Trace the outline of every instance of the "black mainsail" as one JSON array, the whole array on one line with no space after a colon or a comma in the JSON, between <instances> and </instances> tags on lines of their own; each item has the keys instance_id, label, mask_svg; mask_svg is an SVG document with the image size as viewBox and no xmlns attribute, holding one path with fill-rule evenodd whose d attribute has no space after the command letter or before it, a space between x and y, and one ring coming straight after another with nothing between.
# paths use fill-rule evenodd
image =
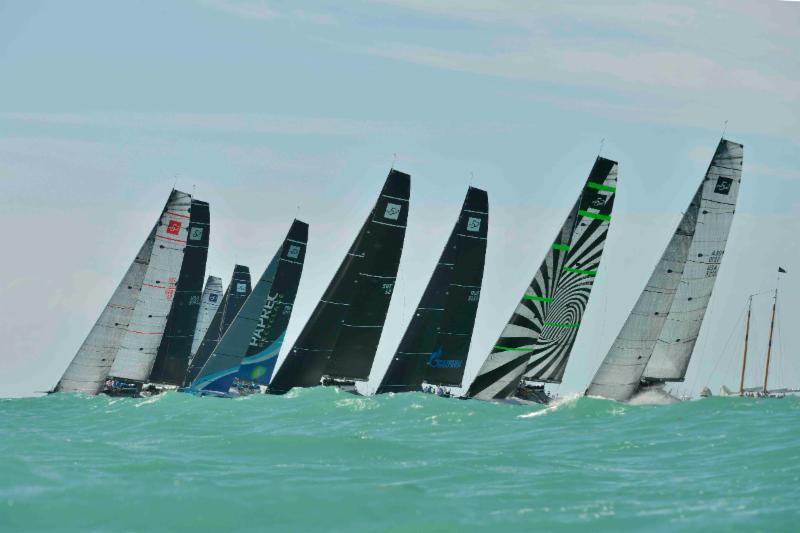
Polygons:
<instances>
[{"instance_id":1,"label":"black mainsail","mask_svg":"<svg viewBox=\"0 0 800 533\"><path fill-rule=\"evenodd\" d=\"M586 394L621 401L628 401L641 390L650 387L662 387L664 382L683 381L712 293L719 267L723 257L736 206L741 178L743 145L721 139L706 173L643 291L588 388Z\"/></svg>"},{"instance_id":2,"label":"black mainsail","mask_svg":"<svg viewBox=\"0 0 800 533\"><path fill-rule=\"evenodd\" d=\"M235 265L231 280L224 294L222 302L216 312L197 351L191 360L185 377L183 381L185 387L191 384L197 377L200 371L206 363L249 295L251 291L251 278L248 266Z\"/></svg>"},{"instance_id":3,"label":"black mainsail","mask_svg":"<svg viewBox=\"0 0 800 533\"><path fill-rule=\"evenodd\" d=\"M277 358L290 317L302 270L309 225L295 219L287 236L205 364L191 384L190 389L199 393L210 392L226 396L233 384L242 363L254 338L259 340L267 328L273 337L271 342L259 344L264 349L257 352L257 358L249 363L251 376L263 377L267 370L265 366L270 365L270 373ZM276 321L280 323L273 329Z\"/></svg>"},{"instance_id":4,"label":"black mainsail","mask_svg":"<svg viewBox=\"0 0 800 533\"><path fill-rule=\"evenodd\" d=\"M200 307L208 250L210 226L210 216L208 203L192 199L187 242L184 252L184 258L175 290L172 306L166 323L165 331L148 380L153 383L172 385L181 385L189 364L190 352Z\"/></svg>"},{"instance_id":5,"label":"black mainsail","mask_svg":"<svg viewBox=\"0 0 800 533\"><path fill-rule=\"evenodd\" d=\"M617 182L617 163L598 156L581 192L543 262L465 396L486 400L509 398L516 393L523 379L543 383L560 383L582 319L599 265L611 218Z\"/></svg>"},{"instance_id":6,"label":"black mainsail","mask_svg":"<svg viewBox=\"0 0 800 533\"><path fill-rule=\"evenodd\" d=\"M270 393L282 394L294 387L310 387L319 385L324 375L332 379L367 380L377 347L394 287L405 235L410 191L410 175L391 169L378 199L343 261L291 350L269 384Z\"/></svg>"},{"instance_id":7,"label":"black mainsail","mask_svg":"<svg viewBox=\"0 0 800 533\"><path fill-rule=\"evenodd\" d=\"M418 391L423 383L460 386L470 343L481 290L488 228L488 199L486 191L470 187L457 220L421 299L376 393Z\"/></svg>"}]
</instances>

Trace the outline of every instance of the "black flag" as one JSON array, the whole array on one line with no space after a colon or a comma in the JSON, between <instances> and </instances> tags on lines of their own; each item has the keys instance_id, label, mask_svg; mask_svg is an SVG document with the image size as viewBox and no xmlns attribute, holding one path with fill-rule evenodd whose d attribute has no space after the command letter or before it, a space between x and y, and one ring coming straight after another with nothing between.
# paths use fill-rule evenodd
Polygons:
<instances>
[{"instance_id":1,"label":"black flag","mask_svg":"<svg viewBox=\"0 0 800 533\"><path fill-rule=\"evenodd\" d=\"M784 268L780 267L778 267L778 273L787 273L787 272Z\"/></svg>"}]
</instances>

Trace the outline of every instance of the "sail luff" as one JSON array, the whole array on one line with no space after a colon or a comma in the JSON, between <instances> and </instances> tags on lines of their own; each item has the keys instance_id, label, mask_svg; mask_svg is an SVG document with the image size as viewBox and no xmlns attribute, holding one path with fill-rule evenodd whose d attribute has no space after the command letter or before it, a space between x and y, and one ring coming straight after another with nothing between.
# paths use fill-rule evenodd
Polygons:
<instances>
[{"instance_id":1,"label":"sail luff","mask_svg":"<svg viewBox=\"0 0 800 533\"><path fill-rule=\"evenodd\" d=\"M164 328L174 297L175 288L183 260L188 234L190 215L191 195L174 189L157 227L153 249L142 286L128 326L121 340L119 350L109 372L110 377L136 382L145 382L149 375L164 333Z\"/></svg>"},{"instance_id":2,"label":"sail luff","mask_svg":"<svg viewBox=\"0 0 800 533\"><path fill-rule=\"evenodd\" d=\"M193 337L200 307L208 250L210 223L209 203L192 199L189 225L187 233L187 242L171 308L165 326L165 331L148 379L153 383L172 385L181 385L188 367Z\"/></svg>"}]
</instances>

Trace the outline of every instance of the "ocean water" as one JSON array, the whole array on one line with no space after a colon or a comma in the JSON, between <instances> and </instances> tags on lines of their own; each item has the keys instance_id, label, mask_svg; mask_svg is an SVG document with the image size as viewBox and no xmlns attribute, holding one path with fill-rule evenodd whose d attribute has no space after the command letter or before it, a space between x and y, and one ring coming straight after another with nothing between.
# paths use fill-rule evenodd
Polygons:
<instances>
[{"instance_id":1,"label":"ocean water","mask_svg":"<svg viewBox=\"0 0 800 533\"><path fill-rule=\"evenodd\" d=\"M230 400L171 393L148 399L119 399L65 395L0 401L0 530L117 531L169 530L390 531L573 530L797 530L800 526L800 397L775 400L720 398L657 406L631 406L595 399L568 399L548 408L453 400L418 394L359 397L328 388L295 391L283 397L259 396Z\"/></svg>"}]
</instances>

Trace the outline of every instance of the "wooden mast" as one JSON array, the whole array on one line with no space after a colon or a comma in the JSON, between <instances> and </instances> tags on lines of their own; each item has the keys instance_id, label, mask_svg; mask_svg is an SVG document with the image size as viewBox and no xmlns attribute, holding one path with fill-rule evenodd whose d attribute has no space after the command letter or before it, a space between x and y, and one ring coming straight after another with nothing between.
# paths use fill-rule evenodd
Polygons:
<instances>
[{"instance_id":1,"label":"wooden mast","mask_svg":"<svg viewBox=\"0 0 800 533\"><path fill-rule=\"evenodd\" d=\"M777 297L777 288L775 291L770 328L769 336L768 349L765 368L765 374L764 379L763 392L766 394L768 390L767 388L772 345L774 324L776 311Z\"/></svg>"},{"instance_id":2,"label":"wooden mast","mask_svg":"<svg viewBox=\"0 0 800 533\"><path fill-rule=\"evenodd\" d=\"M746 321L745 337L744 342L743 358L741 371L740 384L740 388L739 393L741 397L744 393L744 384L749 338L750 320L751 316L752 300L752 295L749 296L748 303L748 311Z\"/></svg>"}]
</instances>

